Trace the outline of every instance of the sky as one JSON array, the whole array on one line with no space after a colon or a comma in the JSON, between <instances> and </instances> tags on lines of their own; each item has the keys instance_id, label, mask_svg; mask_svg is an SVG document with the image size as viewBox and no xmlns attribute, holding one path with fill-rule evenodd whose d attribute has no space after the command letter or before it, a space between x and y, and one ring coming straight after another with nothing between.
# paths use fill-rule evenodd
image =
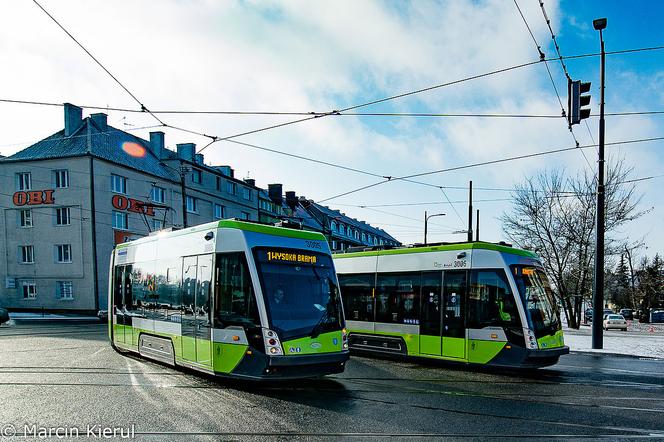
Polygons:
<instances>
[{"instance_id":1,"label":"sky","mask_svg":"<svg viewBox=\"0 0 664 442\"><path fill-rule=\"evenodd\" d=\"M38 1L140 101L151 110L298 112L330 112L538 60L537 44L549 59L557 54L538 0L516 0L533 34L532 38L513 0L442 1L222 1ZM508 189L543 170L560 168L572 176L596 168L597 152L592 148L532 158L429 175L416 179L432 186L397 180L336 198L339 194L382 181L374 176L326 166L222 140L203 150L207 165L231 165L239 178L253 178L261 188L272 182L382 228L404 243L422 242L424 213L445 215L430 219L428 241L464 241L467 218L467 182L474 181L474 207L481 211L481 240L505 240L498 217L512 207ZM576 145L563 118L506 118L333 115L237 137L236 141L308 157L384 176L398 177ZM129 109L141 107L32 1L5 3L0 14L0 99L34 101ZM544 63L535 64L358 108L354 112L466 114L488 113L561 115L561 106ZM656 21L664 12L664 3L648 1L543 1L563 56L599 52L599 36L592 26L592 19L605 16L609 23L603 34L607 51L664 45L664 34ZM664 50L606 56L606 112L664 111ZM10 155L63 128L63 108L0 102L0 155ZM630 241L642 240L647 246L640 254L664 253L664 180L663 176L636 183L643 216L614 235ZM223 138L303 118L291 115L198 115L176 113L158 115L169 125ZM623 159L635 178L664 175L664 141L606 146L609 160ZM661 115L607 116L606 143L664 136ZM592 82L592 111L599 113L599 57L565 60L571 78ZM108 110L110 125L146 138L157 122L150 115ZM598 118L592 117L573 128L580 145L593 144L598 138ZM176 143L194 142L200 150L210 139L166 127L166 145L174 149ZM559 61L547 62L564 107L567 99L567 81ZM84 116L99 111L84 109Z\"/></svg>"}]
</instances>

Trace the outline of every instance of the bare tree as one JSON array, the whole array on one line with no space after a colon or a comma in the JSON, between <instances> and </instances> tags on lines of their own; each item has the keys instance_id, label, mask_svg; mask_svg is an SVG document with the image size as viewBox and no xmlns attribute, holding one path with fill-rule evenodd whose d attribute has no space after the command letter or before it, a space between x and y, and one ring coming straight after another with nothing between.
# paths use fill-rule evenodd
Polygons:
<instances>
[{"instance_id":1,"label":"bare tree","mask_svg":"<svg viewBox=\"0 0 664 442\"><path fill-rule=\"evenodd\" d=\"M584 301L591 297L593 270L596 205L595 188L595 178L586 172L575 177L568 177L563 170L558 169L543 171L516 186L513 195L513 207L500 218L504 232L509 239L518 246L536 251L539 256L565 314L569 327L579 328ZM636 209L641 197L636 195L634 184L628 181L633 168L626 168L622 160L607 165L606 194L606 234L605 245L607 257L624 251L626 239L613 236L619 227L643 214Z\"/></svg>"}]
</instances>

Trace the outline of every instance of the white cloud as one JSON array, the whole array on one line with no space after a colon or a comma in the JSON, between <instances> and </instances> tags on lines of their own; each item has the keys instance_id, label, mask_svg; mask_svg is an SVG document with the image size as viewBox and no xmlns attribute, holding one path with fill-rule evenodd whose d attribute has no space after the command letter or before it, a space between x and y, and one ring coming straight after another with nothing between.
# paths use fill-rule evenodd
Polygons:
<instances>
[{"instance_id":1,"label":"white cloud","mask_svg":"<svg viewBox=\"0 0 664 442\"><path fill-rule=\"evenodd\" d=\"M372 1L320 2L254 2L174 1L130 2L79 1L61 2L42 0L45 7L151 109L324 111L337 109L538 59L537 51L513 3L500 0L396 3ZM240 138L244 141L392 176L414 173L572 145L572 139L562 119L439 119L328 117ZM136 107L136 103L32 3L16 2L0 16L0 65L0 82L6 86L5 98ZM357 111L432 112L475 112L560 114L560 108L543 65L536 65L364 108ZM274 181L318 200L378 180L228 143L217 143L204 152L209 163L233 165L241 177L250 172L261 186ZM471 178L477 186L506 187L543 166L560 165L574 171L586 166L581 154L571 153L422 178L438 185L466 185ZM62 128L62 109L0 104L0 117L4 123L0 152L8 154L47 135ZM165 115L162 119L174 125L224 137L298 117ZM354 204L445 200L439 190L402 182L383 185L337 200ZM450 211L444 222L458 229L464 225L448 206L395 207L391 211L405 218L349 207L345 212L375 223L401 224L405 241L415 241L424 209ZM537 2L518 2L536 37L549 56L553 55L549 33ZM611 120L608 138L658 133L652 119ZM505 203L482 203L485 238L499 240L500 228L495 221ZM662 169L662 160L647 149L633 149L630 157L638 160L636 174ZM563 34L575 27L575 17L560 10L557 2L547 1L547 13ZM121 129L123 121L139 126L155 123L149 116L110 112L109 121ZM167 144L196 140L200 148L207 140L167 129ZM549 63L561 95L565 101L565 80L557 64ZM637 72L625 75L618 87L628 89L646 74ZM582 145L590 140L584 125L575 128ZM466 191L449 190L451 200L466 199ZM477 198L501 197L506 193L477 192ZM660 88L653 86L649 94L664 103ZM638 108L639 104L623 100L622 105ZM660 250L664 247L664 238L657 238ZM438 239L455 239L438 232ZM465 217L463 203L456 208Z\"/></svg>"}]
</instances>

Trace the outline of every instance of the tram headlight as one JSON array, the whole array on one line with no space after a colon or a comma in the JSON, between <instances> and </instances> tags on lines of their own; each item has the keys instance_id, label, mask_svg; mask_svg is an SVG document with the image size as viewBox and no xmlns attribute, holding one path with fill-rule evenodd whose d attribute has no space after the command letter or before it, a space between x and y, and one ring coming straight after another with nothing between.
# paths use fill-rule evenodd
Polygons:
<instances>
[{"instance_id":1,"label":"tram headlight","mask_svg":"<svg viewBox=\"0 0 664 442\"><path fill-rule=\"evenodd\" d=\"M264 329L263 334L266 353L270 355L282 355L283 353L282 347L277 333L273 331L268 329Z\"/></svg>"},{"instance_id":2,"label":"tram headlight","mask_svg":"<svg viewBox=\"0 0 664 442\"><path fill-rule=\"evenodd\" d=\"M342 348L345 350L349 348L348 341L348 336L347 329L344 327L342 330Z\"/></svg>"},{"instance_id":3,"label":"tram headlight","mask_svg":"<svg viewBox=\"0 0 664 442\"><path fill-rule=\"evenodd\" d=\"M529 329L524 329L524 334L526 342L526 347L529 349L538 349L538 344L535 335L533 331Z\"/></svg>"}]
</instances>

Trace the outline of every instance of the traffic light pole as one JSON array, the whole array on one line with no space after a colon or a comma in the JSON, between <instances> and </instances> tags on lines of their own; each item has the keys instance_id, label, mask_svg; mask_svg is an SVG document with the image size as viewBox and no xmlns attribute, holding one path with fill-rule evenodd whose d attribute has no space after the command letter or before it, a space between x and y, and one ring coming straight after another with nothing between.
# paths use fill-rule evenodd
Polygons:
<instances>
[{"instance_id":1,"label":"traffic light pole","mask_svg":"<svg viewBox=\"0 0 664 442\"><path fill-rule=\"evenodd\" d=\"M605 80L605 56L604 43L602 35L602 28L600 28L601 55L600 78L600 107L598 169L597 184L596 249L593 290L593 312L592 335L592 349L603 349L603 337L604 281L604 254L605 218L604 154L605 140L604 100Z\"/></svg>"}]
</instances>

